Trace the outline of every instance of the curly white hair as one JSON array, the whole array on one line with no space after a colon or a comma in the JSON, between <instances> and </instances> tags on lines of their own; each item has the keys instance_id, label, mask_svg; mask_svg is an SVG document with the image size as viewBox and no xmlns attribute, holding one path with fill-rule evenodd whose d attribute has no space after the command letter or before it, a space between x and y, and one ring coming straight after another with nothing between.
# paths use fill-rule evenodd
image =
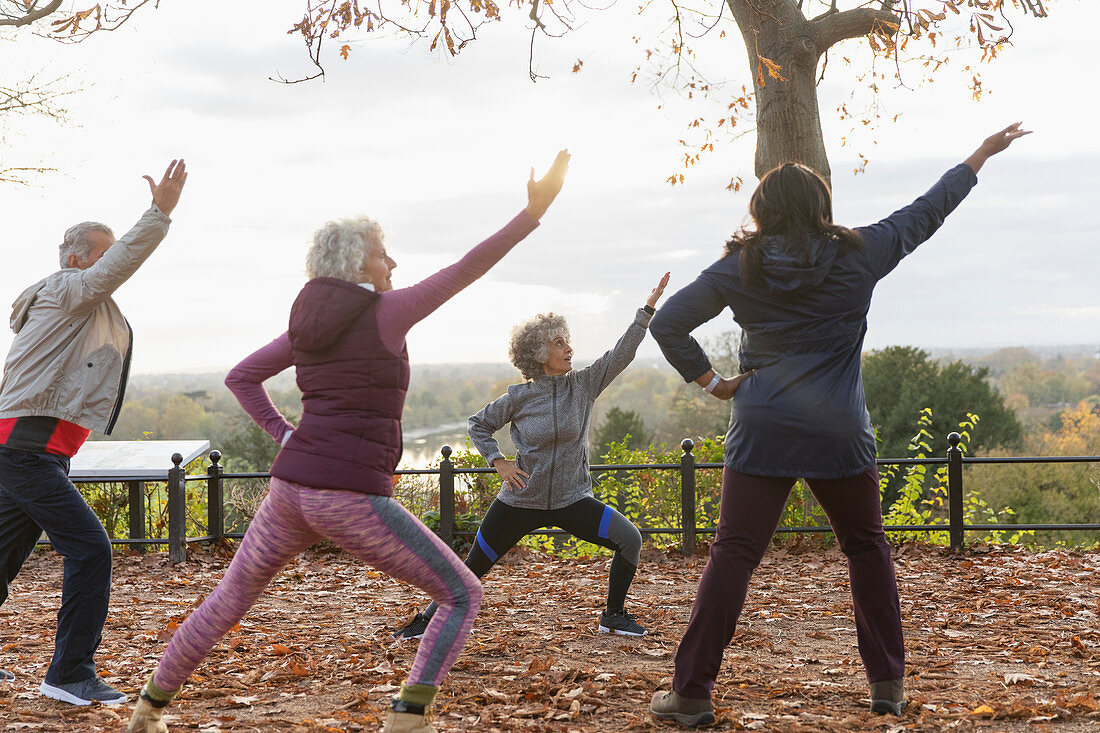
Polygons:
<instances>
[{"instance_id":1,"label":"curly white hair","mask_svg":"<svg viewBox=\"0 0 1100 733\"><path fill-rule=\"evenodd\" d=\"M382 246L384 235L381 225L369 217L360 215L328 222L315 232L312 244L307 253L306 264L307 275L310 279L318 277L330 277L358 283L363 265L369 250Z\"/></svg>"},{"instance_id":2,"label":"curly white hair","mask_svg":"<svg viewBox=\"0 0 1100 733\"><path fill-rule=\"evenodd\" d=\"M520 372L524 378L530 380L544 373L543 365L549 360L548 344L556 338L561 337L568 341L571 336L565 317L551 312L539 314L513 327L509 345L509 360Z\"/></svg>"}]
</instances>

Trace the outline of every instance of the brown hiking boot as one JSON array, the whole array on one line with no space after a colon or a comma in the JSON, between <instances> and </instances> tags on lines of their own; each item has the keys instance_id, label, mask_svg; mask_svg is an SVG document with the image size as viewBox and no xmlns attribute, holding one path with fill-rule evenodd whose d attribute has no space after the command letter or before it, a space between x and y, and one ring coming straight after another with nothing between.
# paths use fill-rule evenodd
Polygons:
<instances>
[{"instance_id":1,"label":"brown hiking boot","mask_svg":"<svg viewBox=\"0 0 1100 733\"><path fill-rule=\"evenodd\" d=\"M683 726L694 728L701 726L713 724L715 720L711 699L684 698L674 692L655 692L650 705L650 712L659 719L673 721Z\"/></svg>"},{"instance_id":2,"label":"brown hiking boot","mask_svg":"<svg viewBox=\"0 0 1100 733\"><path fill-rule=\"evenodd\" d=\"M383 733L436 733L436 729L431 724L431 711L426 711L422 714L406 712L398 712L392 709L387 712Z\"/></svg>"},{"instance_id":3,"label":"brown hiking boot","mask_svg":"<svg viewBox=\"0 0 1100 733\"><path fill-rule=\"evenodd\" d=\"M162 718L165 707L156 707L144 697L140 697L134 708L127 727L127 733L167 733L168 729Z\"/></svg>"},{"instance_id":4,"label":"brown hiking boot","mask_svg":"<svg viewBox=\"0 0 1100 733\"><path fill-rule=\"evenodd\" d=\"M902 678L871 683L870 688L871 703L870 708L872 713L879 714L890 714L896 716L900 716L903 708L908 704L905 698Z\"/></svg>"}]
</instances>

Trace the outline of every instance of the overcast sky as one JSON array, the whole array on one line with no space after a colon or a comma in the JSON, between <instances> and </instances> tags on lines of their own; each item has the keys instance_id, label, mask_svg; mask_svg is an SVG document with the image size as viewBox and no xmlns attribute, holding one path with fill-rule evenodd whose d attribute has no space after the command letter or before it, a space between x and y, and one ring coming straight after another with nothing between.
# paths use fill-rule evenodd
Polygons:
<instances>
[{"instance_id":1,"label":"overcast sky","mask_svg":"<svg viewBox=\"0 0 1100 733\"><path fill-rule=\"evenodd\" d=\"M679 142L693 116L715 110L628 81L641 52L630 39L655 21L630 17L628 7L588 16L588 24L563 41L540 41L536 51L545 79L533 85L526 74L529 37L515 22L486 27L456 61L444 60L419 45L386 40L354 43L348 61L327 58L327 80L287 86L267 80L277 72L289 77L310 69L300 40L285 31L303 12L300 0L228 5L210 0L164 0L159 10L142 9L124 29L70 47L26 37L0 45L9 74L69 75L84 90L68 99L72 120L62 127L42 120L9 121L0 151L5 167L45 161L62 172L38 178L33 188L0 187L4 263L0 305L55 268L63 229L86 218L105 221L121 236L149 204L145 172L159 177L171 157L184 156L191 174L167 240L116 297L135 331L134 372L224 370L284 330L290 303L304 281L304 253L314 230L327 219L363 212L381 222L397 266L394 286L412 283L450 263L524 207L527 168L545 169L561 146L574 153L567 185L539 228L488 275L412 330L408 345L412 362L504 362L510 325L538 311L556 310L570 317L579 358L592 359L617 338L662 272L672 270L671 289L685 285L720 254L723 241L742 221L753 181L751 134L719 149L690 171L684 186L669 187L665 179L679 170ZM833 175L836 220L854 226L878 220L917 196L990 133L1018 119L1037 131L983 169L978 187L936 236L879 286L871 312L867 346L955 347L1100 342L1100 258L1094 212L1100 203L1100 139L1096 130L1095 58L1078 29L1100 25L1100 7L1090 0L1059 0L1045 21L1017 18L1015 45L983 70L986 99L971 101L964 56L934 84L914 91L889 89L882 99L887 121L869 134L831 112L856 84L853 71L835 62L819 90ZM710 39L699 51L729 81L747 79L740 38ZM705 335L730 328L728 313L699 331ZM852 175L857 151L872 159L863 175ZM739 195L724 190L732 175L750 182ZM577 58L585 60L581 74L569 73ZM648 340L641 355L658 354Z\"/></svg>"}]
</instances>

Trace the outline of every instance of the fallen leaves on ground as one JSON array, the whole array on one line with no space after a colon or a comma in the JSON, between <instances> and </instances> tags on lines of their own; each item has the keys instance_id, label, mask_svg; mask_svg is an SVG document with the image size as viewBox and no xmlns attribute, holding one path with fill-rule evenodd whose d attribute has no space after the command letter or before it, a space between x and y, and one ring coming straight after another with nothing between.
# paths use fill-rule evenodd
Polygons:
<instances>
[{"instance_id":1,"label":"fallen leaves on ground","mask_svg":"<svg viewBox=\"0 0 1100 733\"><path fill-rule=\"evenodd\" d=\"M806 548L798 542L770 549L754 578L738 632L728 650L715 691L718 730L821 731L1055 730L1092 732L1100 728L1100 553L985 547L959 554L923 545L904 545L895 552L908 654L908 708L900 719L867 713L867 687L858 654L844 557L835 549ZM646 551L627 606L652 633L639 639L595 633L606 588L607 558L572 560L514 551L486 578L486 596L472 636L437 699L435 724L443 731L597 732L674 730L646 713L652 691L669 688L675 648L686 623L705 558ZM172 731L354 732L379 730L387 701L398 689L410 666L417 642L393 645L391 636L425 600L422 593L330 548L305 552L278 575L252 611L217 644L165 717ZM188 563L171 567L163 554L116 556L111 610L97 662L107 681L134 698L178 625L214 588L230 560L224 551L194 548ZM45 699L36 691L50 659L61 584L61 559L52 552L38 552L26 563L0 613L0 666L18 674L15 683L0 683L0 731L120 731L130 706L77 708Z\"/></svg>"}]
</instances>

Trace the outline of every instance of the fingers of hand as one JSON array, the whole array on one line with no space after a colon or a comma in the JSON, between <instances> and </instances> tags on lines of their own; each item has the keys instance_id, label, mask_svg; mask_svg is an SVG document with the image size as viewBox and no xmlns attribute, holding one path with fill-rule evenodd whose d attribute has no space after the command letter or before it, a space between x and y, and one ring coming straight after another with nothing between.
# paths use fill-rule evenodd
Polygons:
<instances>
[{"instance_id":1,"label":"fingers of hand","mask_svg":"<svg viewBox=\"0 0 1100 733\"><path fill-rule=\"evenodd\" d=\"M147 175L141 176L148 182L151 190L151 192L155 194L156 190L156 185L154 181L151 177Z\"/></svg>"},{"instance_id":2,"label":"fingers of hand","mask_svg":"<svg viewBox=\"0 0 1100 733\"><path fill-rule=\"evenodd\" d=\"M166 169L164 174L161 180L161 185L163 185L170 180L175 169L177 165L178 161L173 159Z\"/></svg>"}]
</instances>

